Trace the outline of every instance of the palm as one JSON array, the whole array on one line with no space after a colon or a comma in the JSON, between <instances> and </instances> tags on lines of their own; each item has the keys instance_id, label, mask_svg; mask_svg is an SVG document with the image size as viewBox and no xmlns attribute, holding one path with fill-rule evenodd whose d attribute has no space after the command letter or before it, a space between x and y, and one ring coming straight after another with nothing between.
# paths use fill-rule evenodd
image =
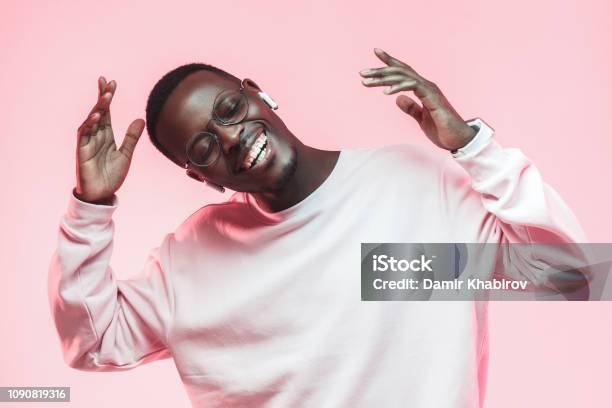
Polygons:
<instances>
[{"instance_id":1,"label":"palm","mask_svg":"<svg viewBox=\"0 0 612 408\"><path fill-rule=\"evenodd\" d=\"M439 134L439 130L436 124L436 119L433 118L431 113L427 110L423 110L419 124L421 128L424 132L436 145L440 145Z\"/></svg>"},{"instance_id":2,"label":"palm","mask_svg":"<svg viewBox=\"0 0 612 408\"><path fill-rule=\"evenodd\" d=\"M418 117L420 120L418 121L419 125L428 138L437 146L446 149L456 143L456 133L455 129L464 123L456 112L444 96L440 92L438 104L444 106L445 109L437 109L431 110L424 104ZM408 97L405 95L400 95L397 102L401 108L407 105L404 99ZM418 91L414 94L418 94Z\"/></svg>"},{"instance_id":3,"label":"palm","mask_svg":"<svg viewBox=\"0 0 612 408\"><path fill-rule=\"evenodd\" d=\"M105 192L114 192L121 186L127 174L131 161L117 150L112 129L108 128L107 129L98 131L98 134L90 138L89 142L84 146L79 147L79 173L80 183L84 180L94 180L97 181L90 186L89 192L96 196L103 196Z\"/></svg>"},{"instance_id":4,"label":"palm","mask_svg":"<svg viewBox=\"0 0 612 408\"><path fill-rule=\"evenodd\" d=\"M77 191L80 197L87 201L101 201L108 200L119 188L123 184L129 169L134 148L144 128L144 122L138 119L132 122L128 129L127 133L121 146L118 150L112 129L110 114L110 103L116 87L113 81L108 84L101 78L99 86L100 94L98 101L92 110L92 113L79 129L79 137L77 149Z\"/></svg>"}]
</instances>

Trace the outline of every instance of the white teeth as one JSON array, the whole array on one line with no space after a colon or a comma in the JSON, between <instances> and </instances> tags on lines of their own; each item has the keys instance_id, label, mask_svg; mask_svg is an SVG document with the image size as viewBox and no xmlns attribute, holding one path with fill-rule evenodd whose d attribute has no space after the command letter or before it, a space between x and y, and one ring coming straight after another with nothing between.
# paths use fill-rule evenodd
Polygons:
<instances>
[{"instance_id":1,"label":"white teeth","mask_svg":"<svg viewBox=\"0 0 612 408\"><path fill-rule=\"evenodd\" d=\"M267 140L267 136L264 131L258 136L256 140L251 147L244 160L242 164L242 169L250 169L252 162L257 156L260 152ZM260 162L264 158L267 152L267 148L263 153L259 160Z\"/></svg>"}]
</instances>

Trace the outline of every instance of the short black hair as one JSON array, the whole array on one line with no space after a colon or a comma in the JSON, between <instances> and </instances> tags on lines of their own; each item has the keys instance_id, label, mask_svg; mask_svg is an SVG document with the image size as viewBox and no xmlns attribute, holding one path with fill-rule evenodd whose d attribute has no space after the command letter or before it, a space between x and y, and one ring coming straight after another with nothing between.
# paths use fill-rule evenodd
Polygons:
<instances>
[{"instance_id":1,"label":"short black hair","mask_svg":"<svg viewBox=\"0 0 612 408\"><path fill-rule=\"evenodd\" d=\"M157 138L156 127L163 107L170 95L179 84L183 80L189 75L197 71L208 71L219 75L224 78L239 82L241 81L235 76L223 70L211 65L202 63L190 63L178 67L165 74L155 85L151 91L148 98L146 108L146 125L150 140L155 147L165 156L181 167L185 166L165 148L161 144Z\"/></svg>"}]
</instances>

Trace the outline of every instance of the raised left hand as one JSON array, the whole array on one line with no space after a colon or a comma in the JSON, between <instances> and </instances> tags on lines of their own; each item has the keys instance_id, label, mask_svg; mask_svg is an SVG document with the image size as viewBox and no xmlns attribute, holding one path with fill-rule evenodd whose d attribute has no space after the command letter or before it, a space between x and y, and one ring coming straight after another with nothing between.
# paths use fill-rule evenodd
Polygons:
<instances>
[{"instance_id":1,"label":"raised left hand","mask_svg":"<svg viewBox=\"0 0 612 408\"><path fill-rule=\"evenodd\" d=\"M424 78L407 64L391 56L381 49L374 48L375 55L387 65L386 67L361 70L360 75L364 77L362 83L368 87L389 86L383 92L388 95L394 94L401 91L408 91L412 90L421 102L422 106L405 94L398 95L395 101L401 110L413 117L430 140L439 147L451 151L461 148L471 141L476 134L476 130L469 126L465 122L448 101L436 84Z\"/></svg>"}]
</instances>

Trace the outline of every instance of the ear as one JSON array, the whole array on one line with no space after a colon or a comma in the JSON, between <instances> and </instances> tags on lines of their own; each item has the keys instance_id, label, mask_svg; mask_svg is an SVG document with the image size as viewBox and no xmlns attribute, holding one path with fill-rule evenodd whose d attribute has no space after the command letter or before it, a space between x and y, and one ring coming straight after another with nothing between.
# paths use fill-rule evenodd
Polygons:
<instances>
[{"instance_id":1,"label":"ear","mask_svg":"<svg viewBox=\"0 0 612 408\"><path fill-rule=\"evenodd\" d=\"M203 180L198 174L194 172L190 169L189 168L186 172L188 176L194 179L199 182L203 182Z\"/></svg>"},{"instance_id":2,"label":"ear","mask_svg":"<svg viewBox=\"0 0 612 408\"><path fill-rule=\"evenodd\" d=\"M247 89L249 89L256 92L261 91L261 89L253 80L249 78L245 78L243 81L243 86Z\"/></svg>"}]
</instances>

